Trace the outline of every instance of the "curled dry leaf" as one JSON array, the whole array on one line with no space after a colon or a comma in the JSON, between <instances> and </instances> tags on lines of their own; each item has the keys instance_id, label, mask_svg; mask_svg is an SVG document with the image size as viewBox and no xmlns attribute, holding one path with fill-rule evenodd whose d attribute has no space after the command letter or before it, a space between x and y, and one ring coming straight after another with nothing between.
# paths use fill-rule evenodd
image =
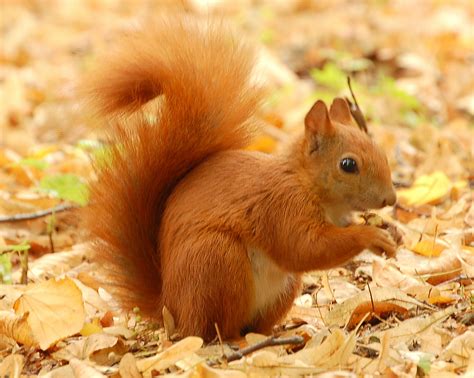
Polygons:
<instances>
[{"instance_id":1,"label":"curled dry leaf","mask_svg":"<svg viewBox=\"0 0 474 378\"><path fill-rule=\"evenodd\" d=\"M74 359L70 361L70 366L73 372L75 378L106 378L106 376L98 371L98 370L82 361L75 359Z\"/></svg>"},{"instance_id":2,"label":"curled dry leaf","mask_svg":"<svg viewBox=\"0 0 474 378\"><path fill-rule=\"evenodd\" d=\"M211 367L205 363L201 363L196 367L196 371L199 377L214 378L244 378L249 376L243 372L236 370L228 370L216 369Z\"/></svg>"},{"instance_id":3,"label":"curled dry leaf","mask_svg":"<svg viewBox=\"0 0 474 378\"><path fill-rule=\"evenodd\" d=\"M366 290L340 304L335 305L331 311L328 314L325 320L328 326L344 326L354 311L356 307L363 303L372 301L377 302L389 302L409 310L415 307L415 306L426 307L424 304L409 296L400 290L393 288L372 288L372 298L370 297L370 293Z\"/></svg>"},{"instance_id":4,"label":"curled dry leaf","mask_svg":"<svg viewBox=\"0 0 474 378\"><path fill-rule=\"evenodd\" d=\"M383 318L385 318L392 313L396 313L405 316L409 311L405 308L396 304L388 302L374 302L368 301L360 304L354 309L349 320L346 327L350 330L354 329L362 320L369 321L376 316Z\"/></svg>"},{"instance_id":5,"label":"curled dry leaf","mask_svg":"<svg viewBox=\"0 0 474 378\"><path fill-rule=\"evenodd\" d=\"M169 339L174 335L175 331L175 322L173 316L166 306L163 306L162 313L163 321L166 334L168 339Z\"/></svg>"},{"instance_id":6,"label":"curled dry leaf","mask_svg":"<svg viewBox=\"0 0 474 378\"><path fill-rule=\"evenodd\" d=\"M374 260L372 264L372 277L374 282L380 287L394 287L405 291L412 287L420 286L421 281L399 271L396 266L392 263L385 260L382 261L378 260Z\"/></svg>"},{"instance_id":7,"label":"curled dry leaf","mask_svg":"<svg viewBox=\"0 0 474 378\"><path fill-rule=\"evenodd\" d=\"M11 354L4 359L0 364L0 377L16 378L20 378L23 368L25 361L24 356L17 354Z\"/></svg>"},{"instance_id":8,"label":"curled dry leaf","mask_svg":"<svg viewBox=\"0 0 474 378\"><path fill-rule=\"evenodd\" d=\"M441 253L439 257L434 257L430 258L413 254L412 256L404 255L402 259L399 262L400 270L413 276L422 278L432 285L436 285L456 277L460 275L462 271L462 264L457 255L456 251L453 249L446 249Z\"/></svg>"},{"instance_id":9,"label":"curled dry leaf","mask_svg":"<svg viewBox=\"0 0 474 378\"><path fill-rule=\"evenodd\" d=\"M434 326L444 320L456 311L455 307L451 306L443 310L435 312L428 316L421 316L405 320L396 327L387 330L374 332L371 336L375 336L382 341L388 331L390 334L388 340L392 349L395 344L399 347L405 346L414 340L417 340L421 345L422 350L429 352L430 351L437 353L440 351L442 346L439 341L442 337L434 332Z\"/></svg>"},{"instance_id":10,"label":"curled dry leaf","mask_svg":"<svg viewBox=\"0 0 474 378\"><path fill-rule=\"evenodd\" d=\"M203 343L202 339L198 337L188 337L173 345L164 351L155 356L137 361L137 366L140 372L148 375L152 370L161 371L173 365L178 361L190 355L200 349Z\"/></svg>"},{"instance_id":11,"label":"curled dry leaf","mask_svg":"<svg viewBox=\"0 0 474 378\"><path fill-rule=\"evenodd\" d=\"M0 334L8 337L12 339L21 344L32 347L36 347L39 343L28 322L29 313L25 313L22 315L16 315L8 311L0 311Z\"/></svg>"},{"instance_id":12,"label":"curled dry leaf","mask_svg":"<svg viewBox=\"0 0 474 378\"><path fill-rule=\"evenodd\" d=\"M119 373L122 378L141 378L142 376L139 371L136 364L136 360L132 353L126 353L122 358L119 364Z\"/></svg>"},{"instance_id":13,"label":"curled dry leaf","mask_svg":"<svg viewBox=\"0 0 474 378\"><path fill-rule=\"evenodd\" d=\"M82 360L88 359L91 355L97 351L104 349L110 348L116 345L119 339L116 337L104 334L95 334L90 336L80 339L71 343L58 351L53 353L52 355L55 359L60 360L64 360L69 361L73 359L77 359Z\"/></svg>"},{"instance_id":14,"label":"curled dry leaf","mask_svg":"<svg viewBox=\"0 0 474 378\"><path fill-rule=\"evenodd\" d=\"M441 358L447 361L452 360L459 366L465 366L469 363L469 359L474 353L474 331L470 330L454 338L447 346L441 354Z\"/></svg>"},{"instance_id":15,"label":"curled dry leaf","mask_svg":"<svg viewBox=\"0 0 474 378\"><path fill-rule=\"evenodd\" d=\"M356 340L356 335L352 331L348 336L341 330L337 328L332 331L332 332L319 346L306 347L291 355L281 357L279 360L283 363L289 364L302 363L308 366L313 366L318 368L331 369L337 367L344 366L347 362L355 346Z\"/></svg>"},{"instance_id":16,"label":"curled dry leaf","mask_svg":"<svg viewBox=\"0 0 474 378\"><path fill-rule=\"evenodd\" d=\"M22 314L29 313L28 321L34 336L38 341L41 349L45 350L58 341L64 338L75 334L80 331L84 324L85 314L81 291L77 287L72 280L67 278L59 280L51 280L30 286L21 297L17 299L14 304L14 308L17 314Z\"/></svg>"}]
</instances>

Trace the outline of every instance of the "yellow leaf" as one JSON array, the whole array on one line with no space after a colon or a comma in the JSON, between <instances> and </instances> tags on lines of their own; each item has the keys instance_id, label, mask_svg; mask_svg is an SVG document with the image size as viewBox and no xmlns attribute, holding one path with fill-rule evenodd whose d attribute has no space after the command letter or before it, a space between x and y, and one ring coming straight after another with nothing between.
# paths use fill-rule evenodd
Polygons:
<instances>
[{"instance_id":1,"label":"yellow leaf","mask_svg":"<svg viewBox=\"0 0 474 378\"><path fill-rule=\"evenodd\" d=\"M99 319L95 318L94 318L92 322L88 322L84 324L83 328L81 329L80 334L83 336L89 336L93 334L100 333L104 332L103 331L102 327L101 327Z\"/></svg>"},{"instance_id":2,"label":"yellow leaf","mask_svg":"<svg viewBox=\"0 0 474 378\"><path fill-rule=\"evenodd\" d=\"M440 304L448 304L453 302L456 300L453 298L439 295L437 296L429 297L427 302L433 305Z\"/></svg>"},{"instance_id":3,"label":"yellow leaf","mask_svg":"<svg viewBox=\"0 0 474 378\"><path fill-rule=\"evenodd\" d=\"M85 318L85 311L81 292L72 280L65 278L57 281L53 279L30 286L21 297L16 300L13 307L18 315L29 313L28 322L34 336L38 340L41 349L46 350L57 341L77 333L82 329Z\"/></svg>"},{"instance_id":4,"label":"yellow leaf","mask_svg":"<svg viewBox=\"0 0 474 378\"><path fill-rule=\"evenodd\" d=\"M159 371L167 368L173 365L178 361L187 357L201 348L203 341L201 338L192 336L181 340L156 356L143 359L137 361L138 370L146 375L146 373L155 370Z\"/></svg>"},{"instance_id":5,"label":"yellow leaf","mask_svg":"<svg viewBox=\"0 0 474 378\"><path fill-rule=\"evenodd\" d=\"M463 245L462 250L468 252L472 254L474 254L474 247L470 246L464 246Z\"/></svg>"},{"instance_id":6,"label":"yellow leaf","mask_svg":"<svg viewBox=\"0 0 474 378\"><path fill-rule=\"evenodd\" d=\"M11 354L6 357L0 364L0 377L20 377L24 367L25 359L22 355L18 354Z\"/></svg>"},{"instance_id":7,"label":"yellow leaf","mask_svg":"<svg viewBox=\"0 0 474 378\"><path fill-rule=\"evenodd\" d=\"M441 253L442 251L446 249L446 246L436 241L434 242L431 240L422 240L416 244L410 249L414 252L421 255L428 257L438 257Z\"/></svg>"},{"instance_id":8,"label":"yellow leaf","mask_svg":"<svg viewBox=\"0 0 474 378\"><path fill-rule=\"evenodd\" d=\"M449 178L441 171L436 171L429 175L423 175L416 180L411 188L398 191L398 197L401 202L409 206L418 206L428 204L438 204L442 202L450 192L453 186L453 185Z\"/></svg>"},{"instance_id":9,"label":"yellow leaf","mask_svg":"<svg viewBox=\"0 0 474 378\"><path fill-rule=\"evenodd\" d=\"M29 315L28 313L21 315L16 315L8 311L0 311L0 334L8 337L12 339L21 344L28 346L37 346L38 342L33 333L28 323L28 319Z\"/></svg>"}]
</instances>

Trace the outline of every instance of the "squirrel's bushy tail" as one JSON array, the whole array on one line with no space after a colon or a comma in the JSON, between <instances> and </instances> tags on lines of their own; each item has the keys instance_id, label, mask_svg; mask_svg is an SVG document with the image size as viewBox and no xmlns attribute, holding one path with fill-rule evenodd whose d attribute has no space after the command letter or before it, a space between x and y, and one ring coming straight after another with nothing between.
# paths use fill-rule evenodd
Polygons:
<instances>
[{"instance_id":1,"label":"squirrel's bushy tail","mask_svg":"<svg viewBox=\"0 0 474 378\"><path fill-rule=\"evenodd\" d=\"M103 60L86 85L88 97L97 111L110 125L110 150L105 155L108 161L99 167L97 180L91 185L90 204L84 211L86 226L92 234L96 259L106 274L106 286L126 308L139 307L147 317L160 315L161 270L157 236L166 200L176 184L189 170L211 155L220 151L245 147L253 131L249 120L257 108L261 93L250 81L255 56L252 49L235 39L234 35L219 24L184 18L160 19L153 26L125 37L118 46L116 51ZM143 111L142 106L156 97L155 101Z\"/></svg>"}]
</instances>

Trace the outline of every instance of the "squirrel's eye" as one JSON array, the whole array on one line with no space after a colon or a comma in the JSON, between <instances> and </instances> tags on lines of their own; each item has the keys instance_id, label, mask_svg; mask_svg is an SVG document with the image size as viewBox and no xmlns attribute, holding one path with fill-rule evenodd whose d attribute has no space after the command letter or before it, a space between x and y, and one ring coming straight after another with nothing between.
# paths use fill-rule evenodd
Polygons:
<instances>
[{"instance_id":1,"label":"squirrel's eye","mask_svg":"<svg viewBox=\"0 0 474 378\"><path fill-rule=\"evenodd\" d=\"M358 169L357 164L355 160L351 158L343 158L340 162L340 167L344 172L349 173L357 173L358 171Z\"/></svg>"}]
</instances>

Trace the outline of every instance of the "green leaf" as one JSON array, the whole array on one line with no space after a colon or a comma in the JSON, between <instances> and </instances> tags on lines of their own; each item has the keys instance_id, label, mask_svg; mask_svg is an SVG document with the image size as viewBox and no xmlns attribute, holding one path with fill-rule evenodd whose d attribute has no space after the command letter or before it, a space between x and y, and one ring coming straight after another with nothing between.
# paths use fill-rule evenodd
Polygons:
<instances>
[{"instance_id":1,"label":"green leaf","mask_svg":"<svg viewBox=\"0 0 474 378\"><path fill-rule=\"evenodd\" d=\"M61 175L47 176L42 179L40 183L40 187L56 196L58 198L71 201L83 206L87 204L88 198L88 193L87 186L82 182L80 178L72 174L63 174Z\"/></svg>"},{"instance_id":2,"label":"green leaf","mask_svg":"<svg viewBox=\"0 0 474 378\"><path fill-rule=\"evenodd\" d=\"M11 271L12 273L11 255L10 253L6 253L4 254L0 254L0 284L11 284L12 282Z\"/></svg>"},{"instance_id":3,"label":"green leaf","mask_svg":"<svg viewBox=\"0 0 474 378\"><path fill-rule=\"evenodd\" d=\"M431 361L429 357L430 356L422 356L418 362L417 366L426 374L429 374L431 367Z\"/></svg>"},{"instance_id":4,"label":"green leaf","mask_svg":"<svg viewBox=\"0 0 474 378\"><path fill-rule=\"evenodd\" d=\"M377 92L387 95L398 101L404 110L418 110L420 107L420 103L417 98L411 95L399 87L394 78L383 76L380 81L377 87Z\"/></svg>"},{"instance_id":5,"label":"green leaf","mask_svg":"<svg viewBox=\"0 0 474 378\"><path fill-rule=\"evenodd\" d=\"M32 247L25 241L20 244L14 245L10 245L0 246L0 253L7 252L20 252L25 251L30 249Z\"/></svg>"},{"instance_id":6,"label":"green leaf","mask_svg":"<svg viewBox=\"0 0 474 378\"><path fill-rule=\"evenodd\" d=\"M310 71L311 77L319 84L323 86L336 92L338 92L347 87L347 74L333 63L326 63L322 69L314 69Z\"/></svg>"},{"instance_id":7,"label":"green leaf","mask_svg":"<svg viewBox=\"0 0 474 378\"><path fill-rule=\"evenodd\" d=\"M30 158L25 158L18 162L18 164L35 168L39 170L43 170L47 168L49 165L46 161L38 159Z\"/></svg>"}]
</instances>

